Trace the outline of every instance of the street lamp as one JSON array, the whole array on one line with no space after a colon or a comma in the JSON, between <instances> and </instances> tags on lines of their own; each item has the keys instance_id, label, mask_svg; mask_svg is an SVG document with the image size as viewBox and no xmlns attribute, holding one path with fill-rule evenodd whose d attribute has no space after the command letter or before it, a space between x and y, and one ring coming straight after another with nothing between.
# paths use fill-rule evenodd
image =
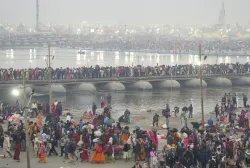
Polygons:
<instances>
[{"instance_id":1,"label":"street lamp","mask_svg":"<svg viewBox=\"0 0 250 168\"><path fill-rule=\"evenodd\" d=\"M15 89L12 90L12 95L16 97L18 97L20 94L19 90Z\"/></svg>"},{"instance_id":2,"label":"street lamp","mask_svg":"<svg viewBox=\"0 0 250 168\"><path fill-rule=\"evenodd\" d=\"M204 112L203 97L203 85L202 81L203 77L203 60L206 60L207 56L206 56L202 59L201 45L199 45L199 49L200 65L200 76L199 74L200 79L200 83L201 99L201 105L202 121L202 126L204 130L204 121L205 123L204 118Z\"/></svg>"}]
</instances>

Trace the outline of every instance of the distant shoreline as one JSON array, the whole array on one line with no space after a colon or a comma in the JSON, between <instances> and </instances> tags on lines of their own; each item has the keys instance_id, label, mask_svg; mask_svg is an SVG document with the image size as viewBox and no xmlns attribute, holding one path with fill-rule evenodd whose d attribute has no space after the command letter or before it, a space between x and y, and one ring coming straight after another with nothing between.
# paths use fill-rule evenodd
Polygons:
<instances>
[{"instance_id":1,"label":"distant shoreline","mask_svg":"<svg viewBox=\"0 0 250 168\"><path fill-rule=\"evenodd\" d=\"M82 49L82 51L87 51L92 52L90 51L97 52L132 52L136 53L155 54L161 54L161 55L165 54L169 54L186 55L198 55L198 51L181 51L165 50L160 51L150 50L123 50L107 49ZM206 55L213 56L250 56L250 51L232 52L222 52L212 51L210 52L206 51L204 52ZM44 48L44 49L48 47L34 46L7 46L5 47L0 47L0 50L8 50L12 49L23 50L36 48L39 49ZM77 50L79 49L73 48L72 48L53 46L56 48L70 50Z\"/></svg>"}]
</instances>

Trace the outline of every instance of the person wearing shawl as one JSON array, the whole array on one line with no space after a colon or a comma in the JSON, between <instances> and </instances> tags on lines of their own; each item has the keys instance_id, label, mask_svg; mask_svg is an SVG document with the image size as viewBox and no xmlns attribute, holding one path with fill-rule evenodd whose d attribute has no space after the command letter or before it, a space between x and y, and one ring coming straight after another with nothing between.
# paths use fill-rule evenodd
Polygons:
<instances>
[{"instance_id":1,"label":"person wearing shawl","mask_svg":"<svg viewBox=\"0 0 250 168\"><path fill-rule=\"evenodd\" d=\"M121 143L124 143L122 142L127 141L130 135L129 131L129 127L127 126L125 126L122 132Z\"/></svg>"},{"instance_id":2,"label":"person wearing shawl","mask_svg":"<svg viewBox=\"0 0 250 168\"><path fill-rule=\"evenodd\" d=\"M83 130L83 143L89 146L90 144L90 136L88 132L87 128L86 126Z\"/></svg>"},{"instance_id":3,"label":"person wearing shawl","mask_svg":"<svg viewBox=\"0 0 250 168\"><path fill-rule=\"evenodd\" d=\"M58 116L62 115L62 107L61 102L57 102L59 103L56 105L56 113Z\"/></svg>"},{"instance_id":4,"label":"person wearing shawl","mask_svg":"<svg viewBox=\"0 0 250 168\"><path fill-rule=\"evenodd\" d=\"M42 112L43 116L46 116L46 104L44 102L42 105Z\"/></svg>"},{"instance_id":5,"label":"person wearing shawl","mask_svg":"<svg viewBox=\"0 0 250 168\"><path fill-rule=\"evenodd\" d=\"M167 138L167 144L171 146L173 143L173 135L172 134L174 133L171 133Z\"/></svg>"},{"instance_id":6,"label":"person wearing shawl","mask_svg":"<svg viewBox=\"0 0 250 168\"><path fill-rule=\"evenodd\" d=\"M74 132L73 131L72 138L74 141L74 142L78 143L80 140L80 135L78 133Z\"/></svg>"},{"instance_id":7,"label":"person wearing shawl","mask_svg":"<svg viewBox=\"0 0 250 168\"><path fill-rule=\"evenodd\" d=\"M52 103L51 107L52 111L52 113L55 117L56 113L56 107L55 103Z\"/></svg>"},{"instance_id":8,"label":"person wearing shawl","mask_svg":"<svg viewBox=\"0 0 250 168\"><path fill-rule=\"evenodd\" d=\"M88 162L89 161L89 157L88 150L89 144L88 143L84 143L83 147L83 151L81 155L81 162L86 161Z\"/></svg>"},{"instance_id":9,"label":"person wearing shawl","mask_svg":"<svg viewBox=\"0 0 250 168\"><path fill-rule=\"evenodd\" d=\"M104 135L104 140L105 138L104 144L108 144L109 140L111 136L111 131L110 127L108 127L105 132Z\"/></svg>"},{"instance_id":10,"label":"person wearing shawl","mask_svg":"<svg viewBox=\"0 0 250 168\"><path fill-rule=\"evenodd\" d=\"M47 116L50 112L50 106L48 102L46 104L46 114Z\"/></svg>"},{"instance_id":11,"label":"person wearing shawl","mask_svg":"<svg viewBox=\"0 0 250 168\"><path fill-rule=\"evenodd\" d=\"M102 142L100 141L96 141L95 144L94 151L91 157L91 162L100 163L104 163L105 161L105 157L104 155L102 145L101 147ZM94 140L95 142L95 139Z\"/></svg>"},{"instance_id":12,"label":"person wearing shawl","mask_svg":"<svg viewBox=\"0 0 250 168\"><path fill-rule=\"evenodd\" d=\"M140 149L140 153L137 159L139 160L140 158L142 162L144 160L146 159L146 153L143 140L140 138L139 141L141 148Z\"/></svg>"},{"instance_id":13,"label":"person wearing shawl","mask_svg":"<svg viewBox=\"0 0 250 168\"><path fill-rule=\"evenodd\" d=\"M152 148L152 151L150 153L150 168L155 168L158 161L157 160L157 155L155 149L156 148Z\"/></svg>"},{"instance_id":14,"label":"person wearing shawl","mask_svg":"<svg viewBox=\"0 0 250 168\"><path fill-rule=\"evenodd\" d=\"M156 151L158 148L158 140L157 136L156 131L150 131L149 134L153 144L154 144Z\"/></svg>"},{"instance_id":15,"label":"person wearing shawl","mask_svg":"<svg viewBox=\"0 0 250 168\"><path fill-rule=\"evenodd\" d=\"M18 129L17 133L14 134L14 141L16 142L16 146L14 155L13 159L18 161L19 162L20 161L20 157L21 145L20 133Z\"/></svg>"},{"instance_id":16,"label":"person wearing shawl","mask_svg":"<svg viewBox=\"0 0 250 168\"><path fill-rule=\"evenodd\" d=\"M12 154L10 152L10 142L9 137L6 133L4 136L3 148L4 150L3 149L4 153L4 159L6 156L6 152L11 158L12 156Z\"/></svg>"},{"instance_id":17,"label":"person wearing shawl","mask_svg":"<svg viewBox=\"0 0 250 168\"><path fill-rule=\"evenodd\" d=\"M39 150L39 163L46 163L46 148L44 142L43 143L42 141L41 146Z\"/></svg>"},{"instance_id":18,"label":"person wearing shawl","mask_svg":"<svg viewBox=\"0 0 250 168\"><path fill-rule=\"evenodd\" d=\"M133 149L135 138L133 136L135 135L131 134L130 135L128 139L127 144L129 144L130 148L130 150L128 152L128 158L130 159L132 156Z\"/></svg>"},{"instance_id":19,"label":"person wearing shawl","mask_svg":"<svg viewBox=\"0 0 250 168\"><path fill-rule=\"evenodd\" d=\"M40 142L37 136L35 134L34 137L35 137L33 141L34 141L34 148L33 146L34 150L34 156L37 157L38 157L39 143L40 145L39 141Z\"/></svg>"},{"instance_id":20,"label":"person wearing shawl","mask_svg":"<svg viewBox=\"0 0 250 168\"><path fill-rule=\"evenodd\" d=\"M111 143L109 143L105 145L104 151L105 157L105 161L108 163L112 163L110 162L114 161L114 156L113 158L114 150Z\"/></svg>"}]
</instances>

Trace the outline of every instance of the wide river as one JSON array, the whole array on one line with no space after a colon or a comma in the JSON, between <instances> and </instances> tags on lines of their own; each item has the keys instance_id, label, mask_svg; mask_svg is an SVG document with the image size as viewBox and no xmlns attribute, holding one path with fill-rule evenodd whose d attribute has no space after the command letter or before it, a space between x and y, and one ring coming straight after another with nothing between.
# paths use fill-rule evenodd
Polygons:
<instances>
[{"instance_id":1,"label":"wide river","mask_svg":"<svg viewBox=\"0 0 250 168\"><path fill-rule=\"evenodd\" d=\"M79 55L77 50L67 49L51 48L51 53L54 57L52 64L52 68L63 67L77 67L94 65L109 66L131 66L132 64L149 65L164 64L168 65L181 64L199 64L199 60L198 55L182 55L160 54L156 54L125 52L116 52L88 51L83 55ZM159 110L165 108L165 104L167 103L171 104L171 109L175 106L184 107L193 104L194 110L194 115L199 119L201 115L200 96L200 89L180 89L182 90L165 91L135 92L112 93L112 106L116 117L120 116L127 108L133 113L142 113L149 109L154 110ZM12 49L6 50L0 50L0 56L1 68L24 68L47 67L44 58L48 53L47 48L41 48L39 49L20 49L16 50ZM237 98L241 108L242 104L242 94L245 93L249 96L250 87L233 87L231 88L208 88L204 89L204 108L207 118L213 110L216 103L220 103L222 95L226 93L237 94ZM94 94L85 95L74 93L67 93L64 95L53 95L53 100L63 101L64 107L84 110L91 109L92 102L96 102L99 107L100 105L100 97L108 94L100 91ZM248 62L249 58L248 56L222 56L209 56L205 62L206 64L227 63L233 63L237 62L244 63ZM17 99L21 101L22 97L16 98L2 90L0 97L0 102L5 101L12 103ZM43 103L43 102L48 101L48 95L34 97L33 100L38 100Z\"/></svg>"}]
</instances>

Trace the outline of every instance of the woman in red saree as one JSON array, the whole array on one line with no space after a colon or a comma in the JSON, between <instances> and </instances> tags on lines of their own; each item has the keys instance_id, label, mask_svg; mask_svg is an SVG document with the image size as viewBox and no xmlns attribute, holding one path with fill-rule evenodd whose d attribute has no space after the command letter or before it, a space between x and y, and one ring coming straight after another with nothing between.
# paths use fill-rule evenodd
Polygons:
<instances>
[{"instance_id":1,"label":"woman in red saree","mask_svg":"<svg viewBox=\"0 0 250 168\"><path fill-rule=\"evenodd\" d=\"M149 134L153 144L155 145L155 149L158 150L158 140L157 135L155 131L150 131Z\"/></svg>"},{"instance_id":2,"label":"woman in red saree","mask_svg":"<svg viewBox=\"0 0 250 168\"><path fill-rule=\"evenodd\" d=\"M88 162L89 160L88 147L89 145L88 144L84 144L83 147L83 151L81 155L81 162L86 161Z\"/></svg>"},{"instance_id":3,"label":"woman in red saree","mask_svg":"<svg viewBox=\"0 0 250 168\"><path fill-rule=\"evenodd\" d=\"M73 133L72 136L72 140L73 138L74 142L78 143L80 140L80 135L77 133Z\"/></svg>"},{"instance_id":4,"label":"woman in red saree","mask_svg":"<svg viewBox=\"0 0 250 168\"><path fill-rule=\"evenodd\" d=\"M51 110L52 108L52 114L55 115L56 113L56 107L54 103L52 103L51 107L52 105Z\"/></svg>"},{"instance_id":5,"label":"woman in red saree","mask_svg":"<svg viewBox=\"0 0 250 168\"><path fill-rule=\"evenodd\" d=\"M39 163L46 163L46 148L44 142L43 143L42 141L41 146L39 150Z\"/></svg>"},{"instance_id":6,"label":"woman in red saree","mask_svg":"<svg viewBox=\"0 0 250 168\"><path fill-rule=\"evenodd\" d=\"M15 154L14 152L14 157L13 157L15 161L16 159L19 163L20 160L20 157L21 145L22 144L18 143L16 145Z\"/></svg>"},{"instance_id":7,"label":"woman in red saree","mask_svg":"<svg viewBox=\"0 0 250 168\"><path fill-rule=\"evenodd\" d=\"M20 131L18 130L14 135L14 140L16 144L16 147L13 159L18 161L19 162L20 161L20 157L21 145L21 140Z\"/></svg>"},{"instance_id":8,"label":"woman in red saree","mask_svg":"<svg viewBox=\"0 0 250 168\"><path fill-rule=\"evenodd\" d=\"M46 116L46 104L45 102L42 106L42 110L43 116Z\"/></svg>"}]
</instances>

